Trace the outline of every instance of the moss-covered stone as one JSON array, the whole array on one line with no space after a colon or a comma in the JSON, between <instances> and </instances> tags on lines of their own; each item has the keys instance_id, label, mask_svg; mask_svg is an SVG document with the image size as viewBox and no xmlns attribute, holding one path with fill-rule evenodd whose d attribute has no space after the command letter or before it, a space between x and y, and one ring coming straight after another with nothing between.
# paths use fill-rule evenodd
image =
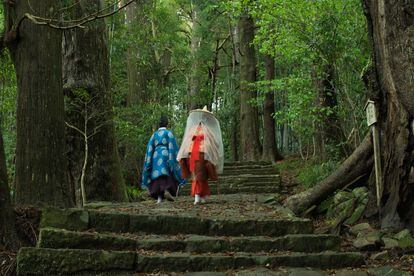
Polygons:
<instances>
[{"instance_id":1,"label":"moss-covered stone","mask_svg":"<svg viewBox=\"0 0 414 276\"><path fill-rule=\"evenodd\" d=\"M194 255L173 253L168 255L152 255L138 256L137 270L140 272L151 272L155 270L180 272L185 271L221 271L231 269L241 269L258 266L281 267L279 266L300 267L337 268L361 266L360 265L364 264L364 259L362 255L358 253L345 253L323 252L325 253L299 254L290 254L269 256L263 255L237 255L233 256L217 255Z\"/></svg>"},{"instance_id":2,"label":"moss-covered stone","mask_svg":"<svg viewBox=\"0 0 414 276\"><path fill-rule=\"evenodd\" d=\"M384 266L386 267L381 267L369 269L368 271L370 275L375 276L391 275L394 276L410 276L412 275L410 272L404 271L399 270L395 268L388 266Z\"/></svg>"},{"instance_id":3,"label":"moss-covered stone","mask_svg":"<svg viewBox=\"0 0 414 276\"><path fill-rule=\"evenodd\" d=\"M405 229L395 235L394 238L399 241L398 242L399 247L403 248L414 247L414 240L409 230L407 229Z\"/></svg>"},{"instance_id":4,"label":"moss-covered stone","mask_svg":"<svg viewBox=\"0 0 414 276\"><path fill-rule=\"evenodd\" d=\"M120 236L99 234L84 232L75 232L57 229L41 229L39 239L38 246L42 248L63 248L80 249L123 250L135 250L137 247L136 240Z\"/></svg>"},{"instance_id":5,"label":"moss-covered stone","mask_svg":"<svg viewBox=\"0 0 414 276\"><path fill-rule=\"evenodd\" d=\"M233 238L192 235L178 239L171 237L164 237L144 239L139 238L135 239L113 235L84 232L77 232L55 229L42 229L40 233L39 247L48 248L98 249L109 250L133 250L140 249L154 251L181 251L198 253L219 252L268 252L287 251L310 252L318 252L326 250L338 250L340 243L339 237L330 235L289 235L282 237L275 238L259 237L233 237Z\"/></svg>"},{"instance_id":6,"label":"moss-covered stone","mask_svg":"<svg viewBox=\"0 0 414 276\"><path fill-rule=\"evenodd\" d=\"M136 254L133 252L100 251L92 250L66 249L55 249L33 248L22 248L19 253L17 259L17 275L38 274L42 275L65 274L72 274L89 272L112 271L133 271L136 263Z\"/></svg>"},{"instance_id":7,"label":"moss-covered stone","mask_svg":"<svg viewBox=\"0 0 414 276\"><path fill-rule=\"evenodd\" d=\"M331 268L358 267L365 264L364 257L359 253L347 252L349 253L325 252L320 253L315 253L305 254L295 253L290 255L286 255L272 256L268 257L265 262L272 267L284 266L295 267L306 267Z\"/></svg>"},{"instance_id":8,"label":"moss-covered stone","mask_svg":"<svg viewBox=\"0 0 414 276\"><path fill-rule=\"evenodd\" d=\"M89 225L89 215L87 211L80 209L61 209L49 207L42 210L41 221L40 225L42 228L51 227L66 229L71 230L84 230L88 229Z\"/></svg>"},{"instance_id":9,"label":"moss-covered stone","mask_svg":"<svg viewBox=\"0 0 414 276\"><path fill-rule=\"evenodd\" d=\"M90 217L90 228L93 228L99 231L122 232L128 232L130 225L130 214L126 213L115 212L109 213L103 213L96 211L89 211Z\"/></svg>"}]
</instances>

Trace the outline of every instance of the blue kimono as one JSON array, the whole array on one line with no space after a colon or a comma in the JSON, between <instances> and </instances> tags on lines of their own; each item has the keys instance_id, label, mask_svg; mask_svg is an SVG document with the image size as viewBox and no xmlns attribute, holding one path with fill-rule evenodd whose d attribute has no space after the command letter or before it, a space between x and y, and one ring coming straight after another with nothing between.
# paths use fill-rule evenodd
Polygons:
<instances>
[{"instance_id":1,"label":"blue kimono","mask_svg":"<svg viewBox=\"0 0 414 276\"><path fill-rule=\"evenodd\" d=\"M177 154L179 149L177 144L176 139L171 131L165 128L159 128L151 137L148 143L146 153L142 175L142 188L149 189L152 182L161 176L173 176L176 181L181 185L186 183L186 180L182 178L180 165L177 160Z\"/></svg>"}]
</instances>

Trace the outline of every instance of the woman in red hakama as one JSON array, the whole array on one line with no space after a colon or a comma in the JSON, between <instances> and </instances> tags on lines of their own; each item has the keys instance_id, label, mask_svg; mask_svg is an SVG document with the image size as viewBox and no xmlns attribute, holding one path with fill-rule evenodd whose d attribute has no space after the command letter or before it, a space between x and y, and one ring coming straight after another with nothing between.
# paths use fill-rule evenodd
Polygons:
<instances>
[{"instance_id":1,"label":"woman in red hakama","mask_svg":"<svg viewBox=\"0 0 414 276\"><path fill-rule=\"evenodd\" d=\"M192 183L191 196L195 197L194 205L204 201L212 194L207 180L218 180L218 172L222 172L223 159L224 155L219 124L217 120L212 113L205 110L196 110L191 112L187 122L186 132L178 156L182 170L183 178L191 178Z\"/></svg>"}]
</instances>

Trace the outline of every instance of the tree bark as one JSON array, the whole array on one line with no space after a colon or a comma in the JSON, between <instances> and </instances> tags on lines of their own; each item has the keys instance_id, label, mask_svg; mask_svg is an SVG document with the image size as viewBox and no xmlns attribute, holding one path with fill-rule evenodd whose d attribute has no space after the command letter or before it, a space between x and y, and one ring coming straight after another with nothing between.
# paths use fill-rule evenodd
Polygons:
<instances>
[{"instance_id":1,"label":"tree bark","mask_svg":"<svg viewBox=\"0 0 414 276\"><path fill-rule=\"evenodd\" d=\"M3 142L2 132L0 126L0 244L11 250L17 251L19 247L19 243L15 227L15 218L12 203L11 205L10 193L8 184L8 180L5 154Z\"/></svg>"},{"instance_id":2,"label":"tree bark","mask_svg":"<svg viewBox=\"0 0 414 276\"><path fill-rule=\"evenodd\" d=\"M239 18L240 49L241 53L240 84L240 140L241 144L240 157L242 161L256 161L260 159L261 152L261 148L259 140L259 130L258 109L257 105L251 103L252 99L254 101L257 97L257 93L252 86L256 80L256 57L254 45L252 45L254 37L254 22L251 16L244 14Z\"/></svg>"},{"instance_id":3,"label":"tree bark","mask_svg":"<svg viewBox=\"0 0 414 276\"><path fill-rule=\"evenodd\" d=\"M67 207L72 205L69 185L66 172L64 114L64 106L62 84L61 32L48 27L35 24L26 19L21 22L18 32L19 36L16 46L10 48L16 70L18 95L17 102L17 134L16 157L16 199L18 204L49 205ZM20 18L26 13L34 13L38 16L49 18L56 14L59 8L56 1L46 0L42 1L17 1L15 7L16 18Z\"/></svg>"},{"instance_id":4,"label":"tree bark","mask_svg":"<svg viewBox=\"0 0 414 276\"><path fill-rule=\"evenodd\" d=\"M76 101L81 97L76 91L86 93L91 100L87 110L92 116L89 120L90 129L88 135L94 134L89 138L89 157L85 182L87 199L93 201L127 201L126 187L122 175L115 135L112 110L112 98L110 86L108 40L105 20L97 20L87 25L85 29L76 29L65 31L63 43L63 56L64 60L63 75L65 92L69 101ZM79 181L79 171L82 166L84 153L83 138L80 134L68 129L70 149L68 155L71 162L69 169L77 168L75 181ZM98 0L88 1L82 0L71 16L78 18L102 8L102 1ZM79 118L78 113L68 111L67 120L82 130L84 118Z\"/></svg>"},{"instance_id":5,"label":"tree bark","mask_svg":"<svg viewBox=\"0 0 414 276\"><path fill-rule=\"evenodd\" d=\"M265 100L264 99L263 122L264 126L263 133L263 149L262 160L267 161L274 163L275 161L284 159L277 148L276 137L276 124L273 115L275 111L275 100L273 91L266 91ZM265 68L266 74L265 79L270 82L275 79L275 63L274 58L266 54L264 57Z\"/></svg>"},{"instance_id":6,"label":"tree bark","mask_svg":"<svg viewBox=\"0 0 414 276\"><path fill-rule=\"evenodd\" d=\"M201 81L200 62L200 58L198 55L201 44L202 39L200 31L200 20L199 15L200 11L199 4L194 1L193 6L192 13L191 17L192 17L191 39L191 43L190 47L192 60L190 78L190 85L188 93L188 107L190 111L197 108L202 108L203 104L203 101L201 93Z\"/></svg>"},{"instance_id":7,"label":"tree bark","mask_svg":"<svg viewBox=\"0 0 414 276\"><path fill-rule=\"evenodd\" d=\"M138 37L138 39L133 39L138 42L128 46L127 55L128 56L127 63L128 86L127 105L132 106L141 103L147 103L151 100L148 91L148 86L152 76L151 68L147 65L142 65L142 60L147 58L143 52L141 43L152 33L150 29L151 27L151 23L149 19L148 10L152 4L152 0L146 0L144 1L136 2L129 5L126 9L126 21L128 32L132 37Z\"/></svg>"},{"instance_id":8,"label":"tree bark","mask_svg":"<svg viewBox=\"0 0 414 276\"><path fill-rule=\"evenodd\" d=\"M369 174L373 165L373 150L372 141L370 135L367 135L360 145L342 164L339 168L328 177L313 187L301 193L288 197L285 201L285 205L291 209L296 214L300 214L304 212L309 208L320 203L337 190L342 188L363 176Z\"/></svg>"},{"instance_id":9,"label":"tree bark","mask_svg":"<svg viewBox=\"0 0 414 276\"><path fill-rule=\"evenodd\" d=\"M148 63L143 64L142 60L149 58L144 56L149 54L145 47L150 47L150 45L142 45L141 41L148 40L148 35L153 32L150 31L149 8L152 4L153 0L144 0L146 1L135 2L129 5L126 9L126 26L128 35L133 38L128 47L127 52L127 65L128 87L128 91L126 99L126 105L130 108L140 108L155 99L155 95L150 95L148 88L149 83L154 74ZM136 184L140 183L140 177L139 173L142 167L142 162L144 155L132 149L136 146L126 143L121 150L122 167L126 172L125 177L127 182ZM128 120L137 125L137 118L131 115Z\"/></svg>"},{"instance_id":10,"label":"tree bark","mask_svg":"<svg viewBox=\"0 0 414 276\"><path fill-rule=\"evenodd\" d=\"M373 47L376 81L378 85L378 93L381 136L383 173L382 177L384 188L382 199L382 228L399 228L407 226L414 230L414 186L408 183L409 174L413 164L414 141L412 123L414 112L414 58L412 54L414 50L414 3L410 1L397 0L392 2L383 0L365 0L363 1Z\"/></svg>"}]
</instances>

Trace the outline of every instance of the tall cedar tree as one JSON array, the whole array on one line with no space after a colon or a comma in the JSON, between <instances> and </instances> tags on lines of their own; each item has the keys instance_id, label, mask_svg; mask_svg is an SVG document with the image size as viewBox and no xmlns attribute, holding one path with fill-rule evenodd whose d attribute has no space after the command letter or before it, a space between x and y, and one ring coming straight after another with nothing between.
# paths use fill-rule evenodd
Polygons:
<instances>
[{"instance_id":1,"label":"tall cedar tree","mask_svg":"<svg viewBox=\"0 0 414 276\"><path fill-rule=\"evenodd\" d=\"M70 194L70 189L66 171L64 112L64 103L62 85L61 31L45 26L36 24L25 18L18 27L18 38L16 43L10 48L17 76L17 134L16 157L16 200L18 204L49 205L67 207L72 205ZM34 13L39 17L49 18L57 15L59 9L57 1L47 0L41 1L17 1L13 9L16 18L22 18L27 13ZM16 27L18 22L13 22Z\"/></svg>"},{"instance_id":2,"label":"tall cedar tree","mask_svg":"<svg viewBox=\"0 0 414 276\"><path fill-rule=\"evenodd\" d=\"M89 111L90 120L87 132L91 135L89 143L89 158L85 183L87 201L123 201L127 200L126 187L122 176L119 157L115 137L112 109L112 100L110 86L108 36L105 21L101 19L89 23L85 29L77 28L64 32L63 47L63 71L64 89L69 101L77 101L76 97L80 96L76 91L86 92L89 98L91 106L86 107ZM80 165L83 161L83 140L75 130L68 130L68 140L70 165L69 170L72 176L72 185L77 184ZM73 11L72 18L81 18L98 10L102 9L102 1L98 0L88 1L82 0ZM67 121L83 130L84 117L77 112L67 112Z\"/></svg>"},{"instance_id":3,"label":"tall cedar tree","mask_svg":"<svg viewBox=\"0 0 414 276\"><path fill-rule=\"evenodd\" d=\"M256 56L255 49L253 44L255 24L251 16L245 13L239 19L240 49L241 54L240 83L240 139L241 149L240 158L244 161L252 161L259 160L261 156L261 151L259 139L259 129L258 106L251 102L257 99L257 93L253 87L256 80Z\"/></svg>"}]
</instances>

